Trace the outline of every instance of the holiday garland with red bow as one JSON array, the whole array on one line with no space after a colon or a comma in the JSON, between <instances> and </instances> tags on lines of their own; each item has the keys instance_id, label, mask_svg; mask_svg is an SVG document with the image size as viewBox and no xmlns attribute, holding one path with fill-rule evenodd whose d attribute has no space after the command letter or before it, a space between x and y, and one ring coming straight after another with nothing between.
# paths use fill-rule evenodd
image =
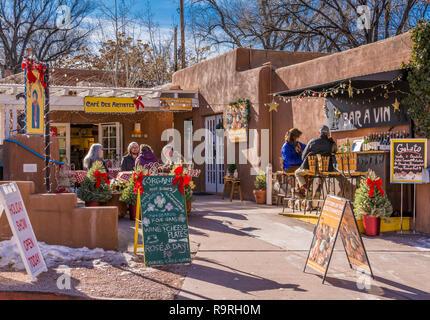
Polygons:
<instances>
[{"instance_id":1,"label":"holiday garland with red bow","mask_svg":"<svg viewBox=\"0 0 430 320\"><path fill-rule=\"evenodd\" d=\"M177 167L174 171L175 177L173 180L172 184L173 186L178 185L179 191L182 193L180 194L184 194L184 187L188 187L191 181L191 177L184 173L183 167Z\"/></svg>"},{"instance_id":2,"label":"holiday garland with red bow","mask_svg":"<svg viewBox=\"0 0 430 320\"><path fill-rule=\"evenodd\" d=\"M137 96L139 97L133 100L133 101L136 107L136 110L139 110L139 107L143 107L141 108L144 109L144 104L142 102L142 98L141 96Z\"/></svg>"},{"instance_id":3,"label":"holiday garland with red bow","mask_svg":"<svg viewBox=\"0 0 430 320\"><path fill-rule=\"evenodd\" d=\"M34 83L39 79L43 87L46 89L47 85L44 80L45 80L46 69L47 69L45 64L41 63L35 63L33 60L29 59L24 59L24 61L22 64L22 70L26 70L27 80L30 84ZM39 72L39 78L34 75L33 70L35 70Z\"/></svg>"},{"instance_id":4,"label":"holiday garland with red bow","mask_svg":"<svg viewBox=\"0 0 430 320\"><path fill-rule=\"evenodd\" d=\"M112 191L106 170L102 162L100 161L95 161L90 169L87 173L85 177L83 182L79 186L78 193L78 197L82 200L86 202L101 202L101 203L109 201L112 197Z\"/></svg>"},{"instance_id":5,"label":"holiday garland with red bow","mask_svg":"<svg viewBox=\"0 0 430 320\"><path fill-rule=\"evenodd\" d=\"M383 183L382 179L376 176L375 171L369 170L366 177L361 180L359 188L356 189L354 200L354 212L358 220L364 215L376 216L378 217L385 218L391 216L393 209L389 199L388 198L382 187Z\"/></svg>"}]
</instances>

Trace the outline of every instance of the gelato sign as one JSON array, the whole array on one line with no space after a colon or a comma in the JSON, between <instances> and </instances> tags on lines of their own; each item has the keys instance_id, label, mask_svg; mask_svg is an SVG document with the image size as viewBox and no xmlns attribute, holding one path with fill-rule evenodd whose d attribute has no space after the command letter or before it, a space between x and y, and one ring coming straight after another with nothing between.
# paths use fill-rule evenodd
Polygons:
<instances>
[{"instance_id":1,"label":"gelato sign","mask_svg":"<svg viewBox=\"0 0 430 320\"><path fill-rule=\"evenodd\" d=\"M136 113L136 107L134 103L134 98L127 98L105 97L85 97L84 102L84 109L86 113Z\"/></svg>"},{"instance_id":2,"label":"gelato sign","mask_svg":"<svg viewBox=\"0 0 430 320\"><path fill-rule=\"evenodd\" d=\"M423 183L423 171L427 166L427 139L395 139L391 141L391 169L390 171L391 183Z\"/></svg>"}]
</instances>

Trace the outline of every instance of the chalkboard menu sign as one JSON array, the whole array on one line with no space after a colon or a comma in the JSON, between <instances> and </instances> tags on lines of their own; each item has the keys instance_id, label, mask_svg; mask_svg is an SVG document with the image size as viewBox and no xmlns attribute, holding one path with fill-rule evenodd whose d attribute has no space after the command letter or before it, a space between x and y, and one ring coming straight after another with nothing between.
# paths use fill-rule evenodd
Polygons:
<instances>
[{"instance_id":1,"label":"chalkboard menu sign","mask_svg":"<svg viewBox=\"0 0 430 320\"><path fill-rule=\"evenodd\" d=\"M175 176L144 176L142 183L144 192L141 196L141 205L145 263L147 266L154 265L176 264L187 263L191 263L188 227L184 195L180 193L178 186L171 186Z\"/></svg>"},{"instance_id":2,"label":"chalkboard menu sign","mask_svg":"<svg viewBox=\"0 0 430 320\"><path fill-rule=\"evenodd\" d=\"M423 183L423 169L427 167L427 139L393 139L391 142L391 168L390 173L391 179L391 183Z\"/></svg>"}]
</instances>

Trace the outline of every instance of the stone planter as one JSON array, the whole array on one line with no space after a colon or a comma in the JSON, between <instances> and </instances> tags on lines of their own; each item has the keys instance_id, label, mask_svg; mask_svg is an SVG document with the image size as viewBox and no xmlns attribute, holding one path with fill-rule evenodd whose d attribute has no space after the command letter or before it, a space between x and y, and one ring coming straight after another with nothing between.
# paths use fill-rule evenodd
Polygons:
<instances>
[{"instance_id":1,"label":"stone planter","mask_svg":"<svg viewBox=\"0 0 430 320\"><path fill-rule=\"evenodd\" d=\"M259 204L265 204L266 202L266 190L254 190L253 192L255 199L256 203Z\"/></svg>"},{"instance_id":2,"label":"stone planter","mask_svg":"<svg viewBox=\"0 0 430 320\"><path fill-rule=\"evenodd\" d=\"M118 208L118 213L119 217L124 217L127 213L127 204L119 200L120 197L122 193L116 191L112 193L112 198L107 202L103 205L110 206L114 206Z\"/></svg>"}]
</instances>

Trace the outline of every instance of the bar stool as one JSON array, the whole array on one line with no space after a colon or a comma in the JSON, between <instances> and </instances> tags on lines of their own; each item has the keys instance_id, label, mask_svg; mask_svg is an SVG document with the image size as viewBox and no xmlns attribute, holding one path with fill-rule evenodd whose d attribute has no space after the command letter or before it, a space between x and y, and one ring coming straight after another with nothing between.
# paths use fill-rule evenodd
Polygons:
<instances>
[{"instance_id":1,"label":"bar stool","mask_svg":"<svg viewBox=\"0 0 430 320\"><path fill-rule=\"evenodd\" d=\"M232 202L234 195L235 194L239 194L241 202L243 199L242 192L240 184L240 179L236 178L233 178L225 176L224 179L224 184L222 196L222 199L224 199L225 194L227 185L231 185L230 200Z\"/></svg>"}]
</instances>

